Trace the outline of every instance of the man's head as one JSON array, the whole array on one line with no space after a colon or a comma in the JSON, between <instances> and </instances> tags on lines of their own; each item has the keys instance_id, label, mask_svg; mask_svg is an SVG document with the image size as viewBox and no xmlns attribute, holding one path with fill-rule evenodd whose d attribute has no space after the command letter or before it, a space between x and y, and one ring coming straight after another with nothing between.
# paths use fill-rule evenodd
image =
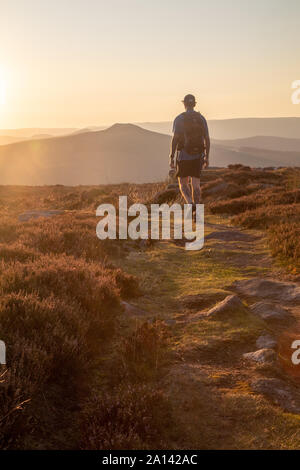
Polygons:
<instances>
[{"instance_id":1,"label":"man's head","mask_svg":"<svg viewBox=\"0 0 300 470\"><path fill-rule=\"evenodd\" d=\"M195 96L191 94L187 94L184 98L184 100L182 101L186 109L193 109L195 107L196 103Z\"/></svg>"}]
</instances>

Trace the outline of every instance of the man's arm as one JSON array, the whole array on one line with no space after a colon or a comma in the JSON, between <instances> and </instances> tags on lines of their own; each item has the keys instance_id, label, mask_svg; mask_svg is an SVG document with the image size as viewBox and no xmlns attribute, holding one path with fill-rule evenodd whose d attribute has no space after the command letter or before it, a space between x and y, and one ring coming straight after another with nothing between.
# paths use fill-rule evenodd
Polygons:
<instances>
[{"instance_id":1,"label":"man's arm","mask_svg":"<svg viewBox=\"0 0 300 470\"><path fill-rule=\"evenodd\" d=\"M174 133L171 144L170 164L171 169L172 168L175 168L175 164L174 161L175 155L177 148L177 146L179 142L179 135L176 133Z\"/></svg>"},{"instance_id":2,"label":"man's arm","mask_svg":"<svg viewBox=\"0 0 300 470\"><path fill-rule=\"evenodd\" d=\"M203 116L204 128L204 135L205 153L205 157L206 169L209 165L209 161L210 147L210 140L208 127L206 119Z\"/></svg>"}]
</instances>

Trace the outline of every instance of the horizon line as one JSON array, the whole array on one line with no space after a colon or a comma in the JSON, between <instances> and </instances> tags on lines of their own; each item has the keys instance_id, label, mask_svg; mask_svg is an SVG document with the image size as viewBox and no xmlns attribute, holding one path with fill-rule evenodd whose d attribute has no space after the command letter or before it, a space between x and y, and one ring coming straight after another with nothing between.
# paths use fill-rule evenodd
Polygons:
<instances>
[{"instance_id":1,"label":"horizon line","mask_svg":"<svg viewBox=\"0 0 300 470\"><path fill-rule=\"evenodd\" d=\"M172 123L174 120L164 120L162 121L135 121L131 122L127 121L118 122L118 121L108 124L93 124L81 126L42 126L18 127L0 127L0 131L8 130L6 131L19 130L45 129L57 129L76 130L87 129L95 127L110 127L116 124L131 124L135 125L150 124L159 124ZM243 120L247 120L258 119L256 120L265 119L300 119L300 116L269 116L257 117L251 116L249 117L245 117L223 118L207 118L207 121L224 121Z\"/></svg>"}]
</instances>

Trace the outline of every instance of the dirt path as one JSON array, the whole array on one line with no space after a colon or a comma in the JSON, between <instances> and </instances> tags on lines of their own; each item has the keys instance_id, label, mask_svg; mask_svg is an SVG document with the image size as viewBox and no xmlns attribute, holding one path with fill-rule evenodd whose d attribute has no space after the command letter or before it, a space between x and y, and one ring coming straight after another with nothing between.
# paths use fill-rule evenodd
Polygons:
<instances>
[{"instance_id":1,"label":"dirt path","mask_svg":"<svg viewBox=\"0 0 300 470\"><path fill-rule=\"evenodd\" d=\"M201 449L222 448L242 449L249 448L298 448L300 443L300 401L297 387L280 355L282 351L281 344L287 328L295 328L295 319L300 312L300 299L296 285L275 284L278 279L278 269L273 267L266 240L261 232L240 230L229 226L226 220L208 216L206 220L205 247L199 252L187 252L179 243L160 241L152 247L130 251L122 266L139 278L143 293L135 304L136 310L132 313L141 319L157 317L162 319L168 324L172 338L169 369L160 385L168 395L172 409L173 429L169 437L172 447ZM226 304L216 313L209 310L234 293L244 303ZM269 306L261 302L273 302L268 312L278 313L278 318L265 317ZM243 355L260 350L270 351L258 353L259 359ZM261 284L264 279L272 279L272 284ZM247 285L246 280L252 280L255 284Z\"/></svg>"}]
</instances>

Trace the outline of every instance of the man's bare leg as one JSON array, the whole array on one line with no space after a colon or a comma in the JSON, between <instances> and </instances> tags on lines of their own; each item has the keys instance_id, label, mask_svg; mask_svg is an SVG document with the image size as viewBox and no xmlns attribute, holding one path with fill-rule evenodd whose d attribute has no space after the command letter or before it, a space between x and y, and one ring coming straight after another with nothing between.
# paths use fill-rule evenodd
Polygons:
<instances>
[{"instance_id":1,"label":"man's bare leg","mask_svg":"<svg viewBox=\"0 0 300 470\"><path fill-rule=\"evenodd\" d=\"M201 195L200 182L200 178L194 177L192 177L191 180L192 180L191 184L192 188L192 196L194 204L200 204L201 200Z\"/></svg>"},{"instance_id":2,"label":"man's bare leg","mask_svg":"<svg viewBox=\"0 0 300 470\"><path fill-rule=\"evenodd\" d=\"M189 182L189 177L180 177L178 178L179 182L179 186L181 193L187 204L191 204L193 203L191 190Z\"/></svg>"}]
</instances>

